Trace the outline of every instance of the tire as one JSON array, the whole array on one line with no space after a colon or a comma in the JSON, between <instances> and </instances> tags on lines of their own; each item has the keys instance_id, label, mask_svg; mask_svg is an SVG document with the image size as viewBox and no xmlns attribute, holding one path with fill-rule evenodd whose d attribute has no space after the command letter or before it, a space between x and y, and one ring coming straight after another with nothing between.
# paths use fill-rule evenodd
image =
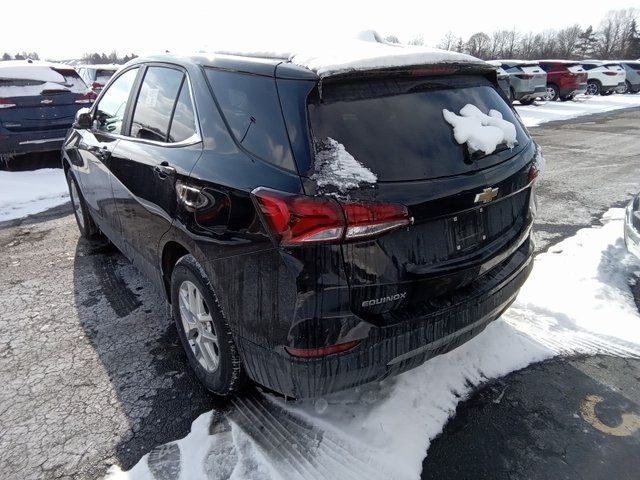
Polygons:
<instances>
[{"instance_id":1,"label":"tire","mask_svg":"<svg viewBox=\"0 0 640 480\"><path fill-rule=\"evenodd\" d=\"M608 90L610 91L602 92L599 94L602 96L608 96L613 94L614 92L614 90Z\"/></svg>"},{"instance_id":2,"label":"tire","mask_svg":"<svg viewBox=\"0 0 640 480\"><path fill-rule=\"evenodd\" d=\"M91 217L85 201L76 179L71 170L67 170L66 175L71 201L77 225L82 237L89 240L95 240L99 235L99 230Z\"/></svg>"},{"instance_id":3,"label":"tire","mask_svg":"<svg viewBox=\"0 0 640 480\"><path fill-rule=\"evenodd\" d=\"M619 93L625 94L629 93L633 93L632 91L630 82L627 80L626 79L624 90Z\"/></svg>"},{"instance_id":4,"label":"tire","mask_svg":"<svg viewBox=\"0 0 640 480\"><path fill-rule=\"evenodd\" d=\"M523 99L519 100L521 104L526 106L527 105L531 105L535 100L535 98L531 98L529 99Z\"/></svg>"},{"instance_id":5,"label":"tire","mask_svg":"<svg viewBox=\"0 0 640 480\"><path fill-rule=\"evenodd\" d=\"M596 80L589 80L587 86L586 95L599 95L601 92L601 84Z\"/></svg>"},{"instance_id":6,"label":"tire","mask_svg":"<svg viewBox=\"0 0 640 480\"><path fill-rule=\"evenodd\" d=\"M547 88L547 92L543 99L549 101L557 101L559 97L559 91L558 87L554 84L548 84L546 88Z\"/></svg>"},{"instance_id":7,"label":"tire","mask_svg":"<svg viewBox=\"0 0 640 480\"><path fill-rule=\"evenodd\" d=\"M574 95L567 95L559 98L563 102L569 101L574 99Z\"/></svg>"},{"instance_id":8,"label":"tire","mask_svg":"<svg viewBox=\"0 0 640 480\"><path fill-rule=\"evenodd\" d=\"M172 272L170 289L173 315L177 330L191 368L204 386L215 395L226 397L235 393L244 385L246 378L242 368L240 357L229 326L224 317L211 284L203 269L191 254L179 259Z\"/></svg>"}]
</instances>

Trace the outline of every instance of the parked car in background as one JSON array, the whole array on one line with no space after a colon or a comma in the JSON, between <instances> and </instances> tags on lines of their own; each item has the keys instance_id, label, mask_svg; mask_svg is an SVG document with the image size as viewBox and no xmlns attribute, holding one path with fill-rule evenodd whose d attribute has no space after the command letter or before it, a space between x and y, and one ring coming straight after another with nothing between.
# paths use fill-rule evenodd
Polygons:
<instances>
[{"instance_id":1,"label":"parked car in background","mask_svg":"<svg viewBox=\"0 0 640 480\"><path fill-rule=\"evenodd\" d=\"M497 69L497 80L500 87L508 99L512 101L511 91L510 84L510 76L502 67L498 66Z\"/></svg>"},{"instance_id":2,"label":"parked car in background","mask_svg":"<svg viewBox=\"0 0 640 480\"><path fill-rule=\"evenodd\" d=\"M85 82L97 95L101 90L111 77L118 69L121 66L113 64L108 64L104 65L84 65L76 66L76 69Z\"/></svg>"},{"instance_id":3,"label":"parked car in background","mask_svg":"<svg viewBox=\"0 0 640 480\"><path fill-rule=\"evenodd\" d=\"M624 237L625 244L629 252L630 252L640 259L640 193L638 193L627 207L625 212Z\"/></svg>"},{"instance_id":4,"label":"parked car in background","mask_svg":"<svg viewBox=\"0 0 640 480\"><path fill-rule=\"evenodd\" d=\"M547 91L544 99L550 101L555 101L559 99L563 101L571 100L578 94L586 93L588 76L579 62L560 60L540 60L539 65L547 73Z\"/></svg>"},{"instance_id":5,"label":"parked car in background","mask_svg":"<svg viewBox=\"0 0 640 480\"><path fill-rule=\"evenodd\" d=\"M546 73L540 67L536 61L516 60L493 60L488 63L503 68L509 75L511 96L512 100L516 100L525 105L531 104L535 99L546 95L546 89L547 85L546 78Z\"/></svg>"},{"instance_id":6,"label":"parked car in background","mask_svg":"<svg viewBox=\"0 0 640 480\"><path fill-rule=\"evenodd\" d=\"M608 62L596 60L584 60L580 62L588 75L588 82L586 94L591 95L609 95L613 93L618 89L623 89L626 84L626 75L625 70L618 62Z\"/></svg>"},{"instance_id":7,"label":"parked car in background","mask_svg":"<svg viewBox=\"0 0 640 480\"><path fill-rule=\"evenodd\" d=\"M638 93L640 90L640 61L620 61L620 65L625 69L626 76L624 93Z\"/></svg>"},{"instance_id":8,"label":"parked car in background","mask_svg":"<svg viewBox=\"0 0 640 480\"><path fill-rule=\"evenodd\" d=\"M426 62L415 67L371 67L363 61L359 70L323 75L283 58L222 55L183 57L166 55L131 61L110 80L91 110L80 112L63 148L63 165L79 230L88 239L101 230L169 299L179 336L192 369L209 390L222 396L235 392L245 376L292 398L314 397L402 373L473 338L511 305L533 266L530 236L535 209L533 188L539 169L539 150L491 79L493 70L481 61L445 64ZM512 124L514 138L487 154L457 142L444 111L452 117L465 106L481 115L496 110L493 120ZM401 166L389 158L402 158Z\"/></svg>"},{"instance_id":9,"label":"parked car in background","mask_svg":"<svg viewBox=\"0 0 640 480\"><path fill-rule=\"evenodd\" d=\"M0 62L0 156L5 160L20 154L41 151L59 150L66 135L74 120L76 112L82 107L91 106L96 96L87 86L72 67L60 64L26 60Z\"/></svg>"}]
</instances>

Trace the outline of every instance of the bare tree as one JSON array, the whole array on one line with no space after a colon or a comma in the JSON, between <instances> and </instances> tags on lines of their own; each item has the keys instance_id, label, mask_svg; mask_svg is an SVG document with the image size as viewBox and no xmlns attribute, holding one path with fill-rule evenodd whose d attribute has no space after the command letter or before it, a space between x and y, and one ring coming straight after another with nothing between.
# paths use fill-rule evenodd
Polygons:
<instances>
[{"instance_id":1,"label":"bare tree","mask_svg":"<svg viewBox=\"0 0 640 480\"><path fill-rule=\"evenodd\" d=\"M437 48L445 50L452 50L456 42L456 38L450 30L441 40L437 45Z\"/></svg>"},{"instance_id":2,"label":"bare tree","mask_svg":"<svg viewBox=\"0 0 640 480\"><path fill-rule=\"evenodd\" d=\"M570 59L574 57L578 47L578 42L582 33L582 31L579 25L575 23L575 25L562 29L557 32L555 41L556 47L554 56L565 59Z\"/></svg>"},{"instance_id":3,"label":"bare tree","mask_svg":"<svg viewBox=\"0 0 640 480\"><path fill-rule=\"evenodd\" d=\"M466 48L469 54L476 57L486 59L489 57L489 53L491 45L491 39L486 33L482 32L478 32L473 34L467 41Z\"/></svg>"}]
</instances>

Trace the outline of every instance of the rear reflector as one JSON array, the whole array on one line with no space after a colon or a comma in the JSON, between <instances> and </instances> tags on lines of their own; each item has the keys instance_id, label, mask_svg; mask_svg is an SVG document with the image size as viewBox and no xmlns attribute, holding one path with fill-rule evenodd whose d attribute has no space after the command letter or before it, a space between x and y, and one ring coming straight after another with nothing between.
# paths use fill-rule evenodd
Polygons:
<instances>
[{"instance_id":1,"label":"rear reflector","mask_svg":"<svg viewBox=\"0 0 640 480\"><path fill-rule=\"evenodd\" d=\"M16 104L8 98L0 98L0 109L6 109L16 107Z\"/></svg>"},{"instance_id":2,"label":"rear reflector","mask_svg":"<svg viewBox=\"0 0 640 480\"><path fill-rule=\"evenodd\" d=\"M252 193L254 199L271 231L281 245L297 245L311 243L330 242L337 243L343 241L371 237L412 223L405 205L370 202L361 202L341 201L330 197L298 195L286 193L258 186Z\"/></svg>"},{"instance_id":3,"label":"rear reflector","mask_svg":"<svg viewBox=\"0 0 640 480\"><path fill-rule=\"evenodd\" d=\"M347 351L359 344L359 341L352 341L344 343L311 349L303 349L284 346L285 350L292 356L304 358L315 358L322 357Z\"/></svg>"}]
</instances>

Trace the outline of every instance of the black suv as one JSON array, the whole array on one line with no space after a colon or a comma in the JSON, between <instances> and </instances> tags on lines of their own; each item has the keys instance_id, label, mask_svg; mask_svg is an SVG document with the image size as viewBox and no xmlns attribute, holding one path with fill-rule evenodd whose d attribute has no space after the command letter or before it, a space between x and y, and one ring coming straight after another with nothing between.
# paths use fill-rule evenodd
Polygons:
<instances>
[{"instance_id":1,"label":"black suv","mask_svg":"<svg viewBox=\"0 0 640 480\"><path fill-rule=\"evenodd\" d=\"M177 328L191 365L208 390L221 395L233 393L247 377L273 390L295 398L314 397L404 372L471 339L509 307L532 268L531 227L535 208L533 188L538 171L538 149L499 90L495 70L487 64L439 64L345 72L321 78L311 70L281 59L219 55L210 57L161 56L131 61L109 81L91 110L80 111L63 147L63 158L78 226L86 239L103 233L162 290L171 304ZM469 103L486 113L495 109L517 129L517 143L512 149L500 144L489 156L456 143L452 128L443 118L443 108L456 112Z\"/></svg>"}]
</instances>

